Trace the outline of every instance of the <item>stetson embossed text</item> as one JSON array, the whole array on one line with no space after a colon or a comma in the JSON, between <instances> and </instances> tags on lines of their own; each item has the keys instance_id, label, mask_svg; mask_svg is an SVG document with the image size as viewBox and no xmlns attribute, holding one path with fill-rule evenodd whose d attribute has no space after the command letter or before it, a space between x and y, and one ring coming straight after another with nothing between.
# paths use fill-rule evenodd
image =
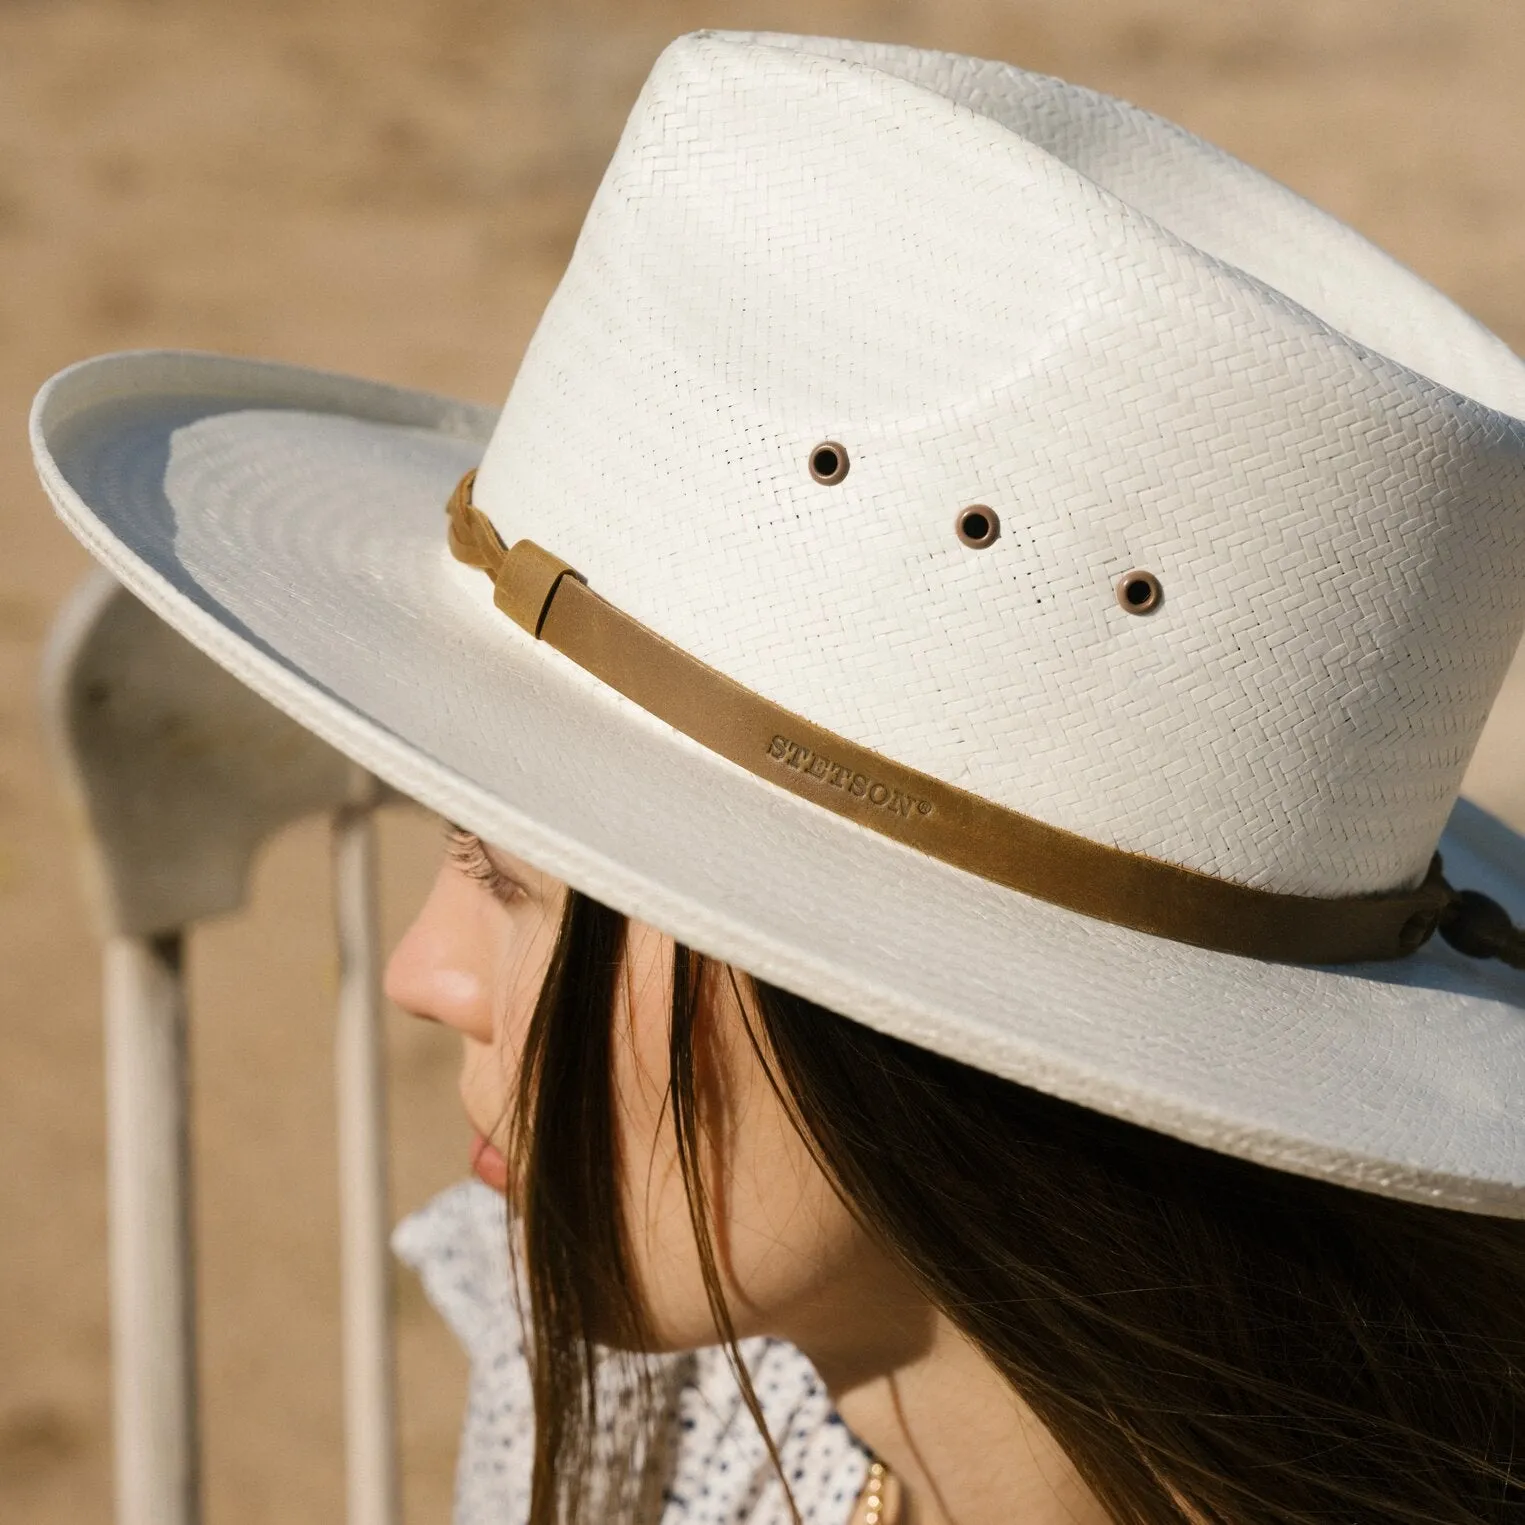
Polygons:
<instances>
[{"instance_id":1,"label":"stetson embossed text","mask_svg":"<svg viewBox=\"0 0 1525 1525\"><path fill-rule=\"evenodd\" d=\"M871 804L905 817L915 813L923 816L930 815L934 808L931 801L907 795L899 789L872 779L781 735L774 734L768 748L768 755L830 786L840 788L855 796L865 798Z\"/></svg>"}]
</instances>

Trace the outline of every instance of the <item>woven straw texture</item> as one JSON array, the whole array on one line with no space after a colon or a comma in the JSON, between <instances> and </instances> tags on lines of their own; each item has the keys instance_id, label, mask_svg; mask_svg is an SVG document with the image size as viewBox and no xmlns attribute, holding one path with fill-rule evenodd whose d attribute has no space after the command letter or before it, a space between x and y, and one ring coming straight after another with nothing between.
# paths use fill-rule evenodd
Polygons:
<instances>
[{"instance_id":1,"label":"woven straw texture","mask_svg":"<svg viewBox=\"0 0 1525 1525\"><path fill-rule=\"evenodd\" d=\"M898 48L701 33L668 48L637 105L485 458L475 494L508 542L527 536L574 564L600 593L680 646L781 705L910 766L1093 839L1266 889L1337 896L1420 881L1525 620L1525 424L1525 368L1497 339L1343 225L1182 130L1108 98L1005 65ZM1146 619L1120 609L1112 583L1134 566L1160 576L1166 600ZM955 537L956 511L974 502L997 511L1001 536L977 551ZM821 439L845 443L852 468L837 487L813 482L805 463Z\"/></svg>"}]
</instances>

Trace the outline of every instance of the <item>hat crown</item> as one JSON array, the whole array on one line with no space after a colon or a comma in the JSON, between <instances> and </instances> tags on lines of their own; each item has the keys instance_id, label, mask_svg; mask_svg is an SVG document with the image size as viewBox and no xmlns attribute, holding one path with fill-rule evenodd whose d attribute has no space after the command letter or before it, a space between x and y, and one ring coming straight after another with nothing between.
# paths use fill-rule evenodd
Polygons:
<instances>
[{"instance_id":1,"label":"hat crown","mask_svg":"<svg viewBox=\"0 0 1525 1525\"><path fill-rule=\"evenodd\" d=\"M476 497L506 541L531 538L578 568L593 589L685 650L782 706L899 762L1092 839L1270 890L1335 896L1391 888L1421 879L1525 618L1525 367L1472 319L1333 219L1180 129L1111 99L1003 65L910 49L752 34L693 34L664 52L636 105L562 281L537 330L477 478ZM1164 599L1143 617L1120 604L1113 584L1134 567L1157 576ZM985 546L959 538L956 515L975 503L992 511L1000 532ZM846 447L847 475L822 483L808 465L823 440Z\"/></svg>"}]
</instances>

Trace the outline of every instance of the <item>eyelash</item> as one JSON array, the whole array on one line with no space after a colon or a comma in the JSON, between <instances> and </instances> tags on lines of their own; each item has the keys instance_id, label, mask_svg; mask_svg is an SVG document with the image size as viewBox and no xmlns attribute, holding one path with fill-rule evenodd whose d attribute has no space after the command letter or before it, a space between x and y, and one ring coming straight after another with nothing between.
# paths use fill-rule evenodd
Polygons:
<instances>
[{"instance_id":1,"label":"eyelash","mask_svg":"<svg viewBox=\"0 0 1525 1525\"><path fill-rule=\"evenodd\" d=\"M448 857L470 877L487 888L500 903L508 906L526 894L522 886L499 871L490 859L480 838L454 823L446 823L446 845Z\"/></svg>"}]
</instances>

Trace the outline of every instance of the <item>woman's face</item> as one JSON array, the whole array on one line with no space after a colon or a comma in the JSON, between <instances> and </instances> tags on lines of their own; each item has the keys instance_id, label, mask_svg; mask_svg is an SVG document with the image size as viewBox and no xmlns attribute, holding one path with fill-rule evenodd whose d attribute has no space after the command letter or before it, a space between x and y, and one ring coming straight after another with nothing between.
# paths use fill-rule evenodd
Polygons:
<instances>
[{"instance_id":1,"label":"woman's face","mask_svg":"<svg viewBox=\"0 0 1525 1525\"><path fill-rule=\"evenodd\" d=\"M845 1209L790 1123L744 1030L740 1006L729 979L714 988L710 1020L700 1023L698 1082L709 1156L706 1164L716 1253L738 1335L773 1333L817 1349L835 1343L843 1326L844 1298L887 1297L911 1317L918 1300ZM462 1039L461 1098L477 1137L473 1162L480 1178L515 1201L517 1188L504 1161L509 1115L523 1044L554 944L567 886L505 852L452 828L444 861L426 903L390 958L386 992L403 1010L457 1029ZM614 1094L624 1180L621 1187L639 1291L660 1348L689 1348L715 1341L666 1101L673 948L672 938L633 918L613 1012Z\"/></svg>"}]
</instances>

